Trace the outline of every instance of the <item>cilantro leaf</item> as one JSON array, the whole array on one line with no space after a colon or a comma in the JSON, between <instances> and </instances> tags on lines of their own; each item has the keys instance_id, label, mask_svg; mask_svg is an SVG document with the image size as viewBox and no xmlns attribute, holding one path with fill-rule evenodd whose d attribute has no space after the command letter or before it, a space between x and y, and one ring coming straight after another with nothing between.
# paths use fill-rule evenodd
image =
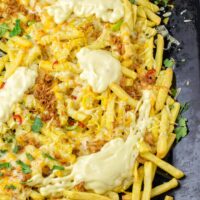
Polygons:
<instances>
[{"instance_id":1,"label":"cilantro leaf","mask_svg":"<svg viewBox=\"0 0 200 200\"><path fill-rule=\"evenodd\" d=\"M186 112L189 108L189 103L187 102L188 103L181 104L180 111L180 115L181 115Z\"/></svg>"},{"instance_id":2,"label":"cilantro leaf","mask_svg":"<svg viewBox=\"0 0 200 200\"><path fill-rule=\"evenodd\" d=\"M175 61L173 58L168 59L168 58L164 60L164 66L167 68L173 68L176 62Z\"/></svg>"},{"instance_id":3,"label":"cilantro leaf","mask_svg":"<svg viewBox=\"0 0 200 200\"><path fill-rule=\"evenodd\" d=\"M5 163L0 163L0 169L2 169L11 168L11 164L7 162L3 162Z\"/></svg>"},{"instance_id":4,"label":"cilantro leaf","mask_svg":"<svg viewBox=\"0 0 200 200\"><path fill-rule=\"evenodd\" d=\"M20 160L17 160L16 163L21 166L22 171L24 174L28 174L32 172L33 171L29 168L31 167Z\"/></svg>"},{"instance_id":5,"label":"cilantro leaf","mask_svg":"<svg viewBox=\"0 0 200 200\"><path fill-rule=\"evenodd\" d=\"M33 161L34 159L34 158L30 153L26 153L26 156L28 160Z\"/></svg>"},{"instance_id":6,"label":"cilantro leaf","mask_svg":"<svg viewBox=\"0 0 200 200\"><path fill-rule=\"evenodd\" d=\"M43 155L44 157L49 159L50 160L56 160L56 159L52 157L52 156L47 153L43 153Z\"/></svg>"},{"instance_id":7,"label":"cilantro leaf","mask_svg":"<svg viewBox=\"0 0 200 200\"><path fill-rule=\"evenodd\" d=\"M183 117L180 117L178 120L178 126L175 130L176 138L177 142L181 140L180 139L186 136L188 132L187 125L187 119Z\"/></svg>"},{"instance_id":8,"label":"cilantro leaf","mask_svg":"<svg viewBox=\"0 0 200 200\"><path fill-rule=\"evenodd\" d=\"M15 190L17 188L12 184L11 185L7 185L6 184L5 189L11 190Z\"/></svg>"},{"instance_id":9,"label":"cilantro leaf","mask_svg":"<svg viewBox=\"0 0 200 200\"><path fill-rule=\"evenodd\" d=\"M21 34L22 33L22 29L20 25L20 21L18 18L15 22L15 26L12 31L11 31L9 35L11 36L9 37L13 37Z\"/></svg>"},{"instance_id":10,"label":"cilantro leaf","mask_svg":"<svg viewBox=\"0 0 200 200\"><path fill-rule=\"evenodd\" d=\"M5 23L1 24L0 25L0 37L4 36L5 34L9 29L8 25Z\"/></svg>"},{"instance_id":11,"label":"cilantro leaf","mask_svg":"<svg viewBox=\"0 0 200 200\"><path fill-rule=\"evenodd\" d=\"M52 169L53 170L64 170L64 167L62 166L54 165Z\"/></svg>"},{"instance_id":12,"label":"cilantro leaf","mask_svg":"<svg viewBox=\"0 0 200 200\"><path fill-rule=\"evenodd\" d=\"M38 117L36 117L32 126L32 131L36 133L39 133L41 129L43 126L42 120Z\"/></svg>"},{"instance_id":13,"label":"cilantro leaf","mask_svg":"<svg viewBox=\"0 0 200 200\"><path fill-rule=\"evenodd\" d=\"M116 31L115 32L120 30L120 28L123 23L123 19L120 20L112 26L112 31Z\"/></svg>"}]
</instances>

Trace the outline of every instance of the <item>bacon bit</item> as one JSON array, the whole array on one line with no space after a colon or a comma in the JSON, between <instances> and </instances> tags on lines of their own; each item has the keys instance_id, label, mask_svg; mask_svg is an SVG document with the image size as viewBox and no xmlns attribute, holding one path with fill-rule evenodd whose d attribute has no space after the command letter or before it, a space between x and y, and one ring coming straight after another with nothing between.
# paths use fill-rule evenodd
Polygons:
<instances>
[{"instance_id":1,"label":"bacon bit","mask_svg":"<svg viewBox=\"0 0 200 200\"><path fill-rule=\"evenodd\" d=\"M75 124L75 120L74 119L69 117L68 121L68 125L73 126Z\"/></svg>"},{"instance_id":2,"label":"bacon bit","mask_svg":"<svg viewBox=\"0 0 200 200\"><path fill-rule=\"evenodd\" d=\"M77 97L73 95L71 95L71 98L75 100L77 99Z\"/></svg>"},{"instance_id":3,"label":"bacon bit","mask_svg":"<svg viewBox=\"0 0 200 200\"><path fill-rule=\"evenodd\" d=\"M54 61L53 65L57 65L59 63L56 59L56 61Z\"/></svg>"},{"instance_id":4,"label":"bacon bit","mask_svg":"<svg viewBox=\"0 0 200 200\"><path fill-rule=\"evenodd\" d=\"M95 153L101 150L101 148L108 142L104 140L96 140L98 141L87 142L87 147L90 153Z\"/></svg>"},{"instance_id":5,"label":"bacon bit","mask_svg":"<svg viewBox=\"0 0 200 200\"><path fill-rule=\"evenodd\" d=\"M5 82L3 82L2 84L1 82L0 89L3 89L5 85Z\"/></svg>"},{"instance_id":6,"label":"bacon bit","mask_svg":"<svg viewBox=\"0 0 200 200\"><path fill-rule=\"evenodd\" d=\"M74 186L74 188L76 191L83 192L87 190L84 188L84 182L82 182Z\"/></svg>"},{"instance_id":7,"label":"bacon bit","mask_svg":"<svg viewBox=\"0 0 200 200\"><path fill-rule=\"evenodd\" d=\"M85 128L85 124L81 123L83 122L78 122L78 126L82 128Z\"/></svg>"},{"instance_id":8,"label":"bacon bit","mask_svg":"<svg viewBox=\"0 0 200 200\"><path fill-rule=\"evenodd\" d=\"M23 121L21 116L16 114L14 116L13 114L13 119L17 122L18 122L19 125L21 125Z\"/></svg>"},{"instance_id":9,"label":"bacon bit","mask_svg":"<svg viewBox=\"0 0 200 200\"><path fill-rule=\"evenodd\" d=\"M147 74L146 72L144 79L145 77L145 82L149 83L150 84L154 84L156 80L156 70L154 69L150 69L152 70L148 70Z\"/></svg>"}]
</instances>

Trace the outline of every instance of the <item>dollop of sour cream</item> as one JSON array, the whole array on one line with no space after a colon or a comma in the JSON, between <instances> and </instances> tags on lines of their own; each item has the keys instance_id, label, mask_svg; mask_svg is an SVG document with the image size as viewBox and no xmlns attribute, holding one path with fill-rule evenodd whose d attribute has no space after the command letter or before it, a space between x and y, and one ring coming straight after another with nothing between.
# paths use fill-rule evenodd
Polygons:
<instances>
[{"instance_id":1,"label":"dollop of sour cream","mask_svg":"<svg viewBox=\"0 0 200 200\"><path fill-rule=\"evenodd\" d=\"M3 122L7 121L10 115L12 110L12 106L21 99L25 92L35 84L35 82L37 75L37 69L36 67L32 68L20 67L15 71L15 73L10 76L6 82L4 88L0 90L0 121Z\"/></svg>"},{"instance_id":2,"label":"dollop of sour cream","mask_svg":"<svg viewBox=\"0 0 200 200\"><path fill-rule=\"evenodd\" d=\"M97 15L95 16L99 18L106 22L114 23L124 16L124 9L121 0L58 0L58 1L47 9L49 15L54 17L54 19L55 23L59 24L63 22L73 13L77 16L80 17L87 17L93 15Z\"/></svg>"},{"instance_id":3,"label":"dollop of sour cream","mask_svg":"<svg viewBox=\"0 0 200 200\"><path fill-rule=\"evenodd\" d=\"M110 52L103 50L91 50L87 48L83 48L77 53L76 57L77 55L78 62L82 71L80 75L81 79L86 80L91 87L92 87L94 92L100 93L104 91L108 88L109 84L115 82L119 82L119 80L121 76L121 65L119 61L112 56Z\"/></svg>"},{"instance_id":4,"label":"dollop of sour cream","mask_svg":"<svg viewBox=\"0 0 200 200\"><path fill-rule=\"evenodd\" d=\"M136 127L130 127L130 133L126 141L120 138L117 138L112 140L106 144L104 146L99 152L84 156L78 158L77 162L73 165L68 168L71 172L68 176L56 178L52 176L44 178L39 174L35 175L31 180L29 184L31 187L38 184L43 186L40 189L41 194L45 196L54 193L61 192L67 188L69 189L78 184L84 181L84 186L87 190L91 190L96 193L103 194L109 191L113 190L117 187L121 186L121 187L125 186L126 181L132 177L134 163L137 156L139 152L138 148L139 146L139 142L143 137L148 126L151 122L150 114L151 104L150 100L151 92L146 90L143 95L143 100L142 104L139 109L139 117L135 126Z\"/></svg>"}]
</instances>

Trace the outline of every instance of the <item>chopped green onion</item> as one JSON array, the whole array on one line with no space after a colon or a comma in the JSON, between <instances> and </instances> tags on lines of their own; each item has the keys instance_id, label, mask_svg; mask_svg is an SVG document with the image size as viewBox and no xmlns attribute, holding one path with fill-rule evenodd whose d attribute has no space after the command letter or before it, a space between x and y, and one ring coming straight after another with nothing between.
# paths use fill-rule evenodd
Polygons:
<instances>
[{"instance_id":1,"label":"chopped green onion","mask_svg":"<svg viewBox=\"0 0 200 200\"><path fill-rule=\"evenodd\" d=\"M164 66L167 68L173 68L175 64L175 60L173 58L169 59L168 58L164 60Z\"/></svg>"},{"instance_id":2,"label":"chopped green onion","mask_svg":"<svg viewBox=\"0 0 200 200\"><path fill-rule=\"evenodd\" d=\"M28 160L33 161L34 159L34 158L30 153L26 153L26 156Z\"/></svg>"},{"instance_id":3,"label":"chopped green onion","mask_svg":"<svg viewBox=\"0 0 200 200\"><path fill-rule=\"evenodd\" d=\"M123 23L123 19L120 20L112 26L112 31L119 31L121 26Z\"/></svg>"},{"instance_id":4,"label":"chopped green onion","mask_svg":"<svg viewBox=\"0 0 200 200\"><path fill-rule=\"evenodd\" d=\"M13 37L21 34L22 32L22 30L20 24L21 23L19 19L18 18L15 22L15 25L13 29L10 33L10 35L9 33L10 37Z\"/></svg>"},{"instance_id":5,"label":"chopped green onion","mask_svg":"<svg viewBox=\"0 0 200 200\"><path fill-rule=\"evenodd\" d=\"M56 160L56 159L52 157L52 156L47 153L43 153L43 155L44 157L49 159L52 160Z\"/></svg>"},{"instance_id":6,"label":"chopped green onion","mask_svg":"<svg viewBox=\"0 0 200 200\"><path fill-rule=\"evenodd\" d=\"M0 169L4 169L11 168L11 164L7 162L3 162L5 163L0 163Z\"/></svg>"},{"instance_id":7,"label":"chopped green onion","mask_svg":"<svg viewBox=\"0 0 200 200\"><path fill-rule=\"evenodd\" d=\"M24 174L28 174L32 172L32 171L29 165L26 164L20 160L17 160L16 163L21 166L22 171Z\"/></svg>"},{"instance_id":8,"label":"chopped green onion","mask_svg":"<svg viewBox=\"0 0 200 200\"><path fill-rule=\"evenodd\" d=\"M40 133L41 129L43 126L42 120L38 117L36 117L32 126L32 131L36 133Z\"/></svg>"},{"instance_id":9,"label":"chopped green onion","mask_svg":"<svg viewBox=\"0 0 200 200\"><path fill-rule=\"evenodd\" d=\"M6 184L5 189L11 190L15 190L17 188L15 186L11 184L12 185L7 185Z\"/></svg>"},{"instance_id":10,"label":"chopped green onion","mask_svg":"<svg viewBox=\"0 0 200 200\"><path fill-rule=\"evenodd\" d=\"M52 169L53 170L63 170L66 169L62 166L54 165Z\"/></svg>"},{"instance_id":11,"label":"chopped green onion","mask_svg":"<svg viewBox=\"0 0 200 200\"><path fill-rule=\"evenodd\" d=\"M14 152L12 153L16 153L15 154L19 152L20 148L20 146L16 145L15 145L12 151Z\"/></svg>"}]
</instances>

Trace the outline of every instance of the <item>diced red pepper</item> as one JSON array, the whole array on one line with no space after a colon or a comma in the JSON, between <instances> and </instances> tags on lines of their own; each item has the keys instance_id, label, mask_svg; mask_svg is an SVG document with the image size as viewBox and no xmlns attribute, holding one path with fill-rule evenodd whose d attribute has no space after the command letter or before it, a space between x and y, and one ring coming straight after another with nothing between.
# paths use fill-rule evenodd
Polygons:
<instances>
[{"instance_id":1,"label":"diced red pepper","mask_svg":"<svg viewBox=\"0 0 200 200\"><path fill-rule=\"evenodd\" d=\"M85 124L81 123L83 122L78 122L78 126L82 128L85 128Z\"/></svg>"},{"instance_id":2,"label":"diced red pepper","mask_svg":"<svg viewBox=\"0 0 200 200\"><path fill-rule=\"evenodd\" d=\"M5 85L5 82L3 82L2 84L1 82L0 89L3 89Z\"/></svg>"},{"instance_id":3,"label":"diced red pepper","mask_svg":"<svg viewBox=\"0 0 200 200\"><path fill-rule=\"evenodd\" d=\"M156 79L156 70L154 69L150 69L152 70L148 70L148 71L145 75L145 81L150 84L151 84L155 83Z\"/></svg>"},{"instance_id":4,"label":"diced red pepper","mask_svg":"<svg viewBox=\"0 0 200 200\"><path fill-rule=\"evenodd\" d=\"M21 116L16 114L14 116L13 114L13 119L20 125L21 125L23 121Z\"/></svg>"},{"instance_id":5,"label":"diced red pepper","mask_svg":"<svg viewBox=\"0 0 200 200\"><path fill-rule=\"evenodd\" d=\"M59 63L57 60L55 61L54 61L53 65L55 65Z\"/></svg>"}]
</instances>

